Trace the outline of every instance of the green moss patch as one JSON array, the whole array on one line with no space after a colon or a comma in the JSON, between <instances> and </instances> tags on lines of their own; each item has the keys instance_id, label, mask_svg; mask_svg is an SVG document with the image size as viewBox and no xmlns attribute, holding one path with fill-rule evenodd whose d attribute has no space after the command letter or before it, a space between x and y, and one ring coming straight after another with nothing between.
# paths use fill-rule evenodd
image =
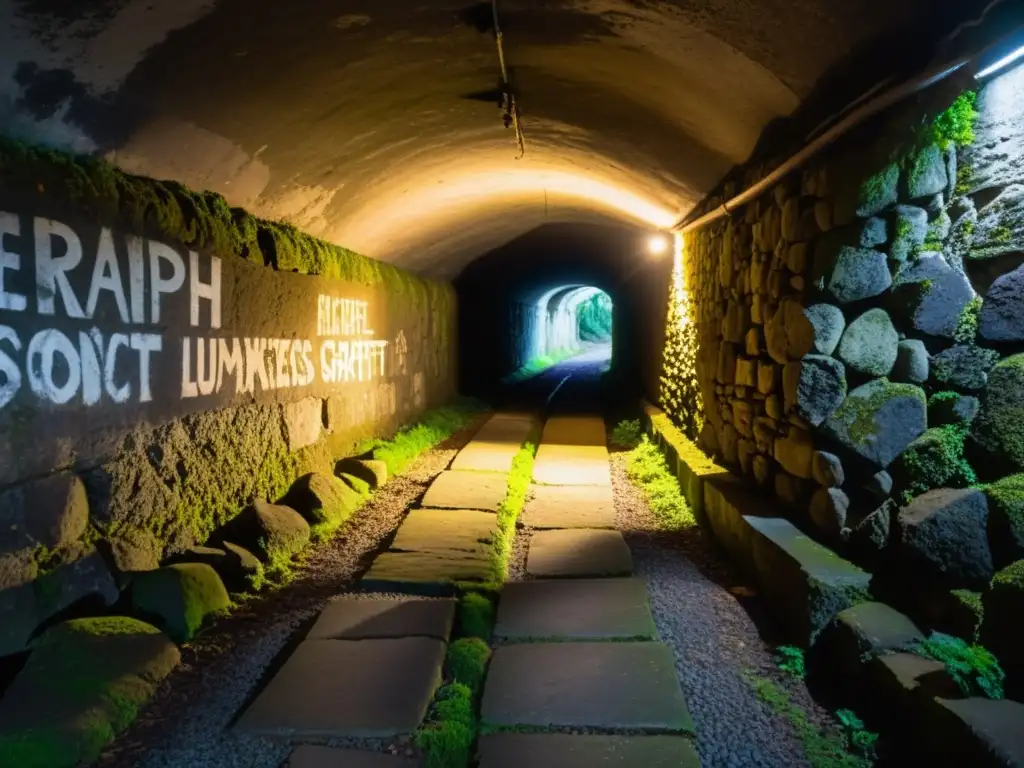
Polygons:
<instances>
[{"instance_id":1,"label":"green moss patch","mask_svg":"<svg viewBox=\"0 0 1024 768\"><path fill-rule=\"evenodd\" d=\"M486 642L490 641L496 613L494 602L486 595L476 592L468 592L459 599L457 609L457 632L462 637L471 637L478 638Z\"/></svg>"},{"instance_id":2,"label":"green moss patch","mask_svg":"<svg viewBox=\"0 0 1024 768\"><path fill-rule=\"evenodd\" d=\"M401 430L389 440L374 440L359 446L363 450L372 450L374 459L385 463L388 476L393 476L402 472L424 452L434 447L468 424L482 412L480 404L466 400L455 405L436 408L425 413L417 425Z\"/></svg>"},{"instance_id":3,"label":"green moss patch","mask_svg":"<svg viewBox=\"0 0 1024 768\"><path fill-rule=\"evenodd\" d=\"M449 676L456 682L466 685L474 691L481 689L486 671L487 664L491 655L491 649L484 640L477 638L461 638L451 643L446 656L446 662Z\"/></svg>"},{"instance_id":4,"label":"green moss patch","mask_svg":"<svg viewBox=\"0 0 1024 768\"><path fill-rule=\"evenodd\" d=\"M934 143L944 150L950 147L964 147L973 144L975 140L975 125L980 115L976 108L977 100L977 92L970 90L963 93L945 110L934 119L925 138L930 143Z\"/></svg>"},{"instance_id":5,"label":"green moss patch","mask_svg":"<svg viewBox=\"0 0 1024 768\"><path fill-rule=\"evenodd\" d=\"M988 477L1024 472L1024 354L1016 354L997 363L989 374L987 387L982 402L981 412L973 427L972 438L985 453L985 473Z\"/></svg>"},{"instance_id":6,"label":"green moss patch","mask_svg":"<svg viewBox=\"0 0 1024 768\"><path fill-rule=\"evenodd\" d=\"M191 640L198 632L207 619L227 611L230 607L230 598L221 580L211 566L201 563L179 563L151 571L139 573L133 577L131 589L133 607L144 615L156 621L174 641L181 643Z\"/></svg>"},{"instance_id":7,"label":"green moss patch","mask_svg":"<svg viewBox=\"0 0 1024 768\"><path fill-rule=\"evenodd\" d=\"M535 456L540 436L539 425L533 431L513 458L505 497L499 505L497 512L498 525L493 540L494 553L492 565L492 580L495 585L503 584L507 578L509 561L516 530L516 522L524 507L531 483Z\"/></svg>"},{"instance_id":8,"label":"green moss patch","mask_svg":"<svg viewBox=\"0 0 1024 768\"><path fill-rule=\"evenodd\" d=\"M670 470L663 454L645 435L637 446L628 456L626 467L627 476L643 493L661 528L668 530L679 530L696 526L696 520L674 474Z\"/></svg>"},{"instance_id":9,"label":"green moss patch","mask_svg":"<svg viewBox=\"0 0 1024 768\"><path fill-rule=\"evenodd\" d=\"M532 358L522 366L504 379L505 384L520 383L536 376L555 365L568 359L580 353L582 349L560 348L538 357Z\"/></svg>"},{"instance_id":10,"label":"green moss patch","mask_svg":"<svg viewBox=\"0 0 1024 768\"><path fill-rule=\"evenodd\" d=\"M993 699L1001 699L1003 695L1003 685L1005 676L997 660L987 649L979 645L967 643L959 638L935 632L931 637L911 646L909 650L922 657L943 663L950 676L966 696L983 696Z\"/></svg>"},{"instance_id":11,"label":"green moss patch","mask_svg":"<svg viewBox=\"0 0 1024 768\"><path fill-rule=\"evenodd\" d=\"M968 429L960 425L946 425L928 430L910 444L894 463L892 472L905 503L928 490L941 487L966 487L976 482L975 472L964 458L964 443Z\"/></svg>"},{"instance_id":12,"label":"green moss patch","mask_svg":"<svg viewBox=\"0 0 1024 768\"><path fill-rule=\"evenodd\" d=\"M179 662L178 648L157 628L130 618L108 617L75 620L54 626L36 640L29 660L0 700L0 765L21 768L68 768L95 760L103 748L134 721L143 705L151 698L160 682Z\"/></svg>"},{"instance_id":13,"label":"green moss patch","mask_svg":"<svg viewBox=\"0 0 1024 768\"><path fill-rule=\"evenodd\" d=\"M981 593L959 589L952 590L950 594L953 603L951 609L951 620L954 625L960 628L963 635L972 642L977 642L984 615L984 611Z\"/></svg>"}]
</instances>

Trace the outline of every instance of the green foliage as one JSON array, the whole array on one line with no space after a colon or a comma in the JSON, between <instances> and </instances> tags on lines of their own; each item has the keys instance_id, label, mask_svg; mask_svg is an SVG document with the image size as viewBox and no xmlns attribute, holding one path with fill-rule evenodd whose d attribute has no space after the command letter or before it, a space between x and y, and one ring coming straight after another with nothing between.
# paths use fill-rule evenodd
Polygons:
<instances>
[{"instance_id":1,"label":"green foliage","mask_svg":"<svg viewBox=\"0 0 1024 768\"><path fill-rule=\"evenodd\" d=\"M972 437L985 451L991 466L987 467L992 475L1001 470L1001 474L1007 474L1024 469L1024 399L1020 394L1024 389L1024 354L1017 354L999 361L989 374L987 388L981 413L973 426Z\"/></svg>"},{"instance_id":2,"label":"green foliage","mask_svg":"<svg viewBox=\"0 0 1024 768\"><path fill-rule=\"evenodd\" d=\"M877 736L864 730L859 720L846 714L836 713L842 729L819 729L802 709L793 702L788 692L771 680L747 673L747 679L755 692L775 713L788 721L803 745L805 758L815 768L870 768L873 764L872 756Z\"/></svg>"},{"instance_id":3,"label":"green foliage","mask_svg":"<svg viewBox=\"0 0 1024 768\"><path fill-rule=\"evenodd\" d=\"M966 487L978 482L974 472L964 457L964 443L969 428L959 424L950 424L930 429L911 443L894 464L893 473L902 494L903 503L907 503L916 496L937 487Z\"/></svg>"},{"instance_id":4,"label":"green foliage","mask_svg":"<svg viewBox=\"0 0 1024 768\"><path fill-rule=\"evenodd\" d=\"M999 541L1019 541L1024 539L1024 474L1015 474L1003 478L985 486L984 490L988 500L991 531Z\"/></svg>"},{"instance_id":5,"label":"green foliage","mask_svg":"<svg viewBox=\"0 0 1024 768\"><path fill-rule=\"evenodd\" d=\"M958 589L950 592L954 607L953 615L958 625L965 634L969 634L972 641L977 642L984 615L984 609L981 593Z\"/></svg>"},{"instance_id":6,"label":"green foliage","mask_svg":"<svg viewBox=\"0 0 1024 768\"><path fill-rule=\"evenodd\" d=\"M1001 570L996 574L992 581L992 589L999 588L1024 591L1024 560L1019 560Z\"/></svg>"},{"instance_id":7,"label":"green foliage","mask_svg":"<svg viewBox=\"0 0 1024 768\"><path fill-rule=\"evenodd\" d=\"M495 620L495 607L493 601L483 594L476 592L468 592L459 599L457 618L458 633L463 637L474 637L486 641L490 640Z\"/></svg>"},{"instance_id":8,"label":"green foliage","mask_svg":"<svg viewBox=\"0 0 1024 768\"><path fill-rule=\"evenodd\" d=\"M454 681L465 685L475 692L479 691L482 686L491 652L490 648L486 642L479 638L472 637L457 639L449 645L446 657L446 664L449 677Z\"/></svg>"},{"instance_id":9,"label":"green foliage","mask_svg":"<svg viewBox=\"0 0 1024 768\"><path fill-rule=\"evenodd\" d=\"M183 643L193 639L208 618L227 611L230 607L230 599L220 579L210 566L198 563L180 563L141 573L133 578L131 592L134 606L147 616L153 616L175 642Z\"/></svg>"},{"instance_id":10,"label":"green foliage","mask_svg":"<svg viewBox=\"0 0 1024 768\"><path fill-rule=\"evenodd\" d=\"M578 354L582 350L578 349L561 348L549 352L545 355L531 359L517 370L504 379L505 383L518 383L534 377L557 364Z\"/></svg>"},{"instance_id":11,"label":"green foliage","mask_svg":"<svg viewBox=\"0 0 1024 768\"><path fill-rule=\"evenodd\" d=\"M493 539L492 582L497 585L503 584L507 578L509 561L516 530L516 522L524 506L531 483L536 446L539 441L539 430L535 429L514 457L509 475L506 496L499 505L497 512L497 528Z\"/></svg>"},{"instance_id":12,"label":"green foliage","mask_svg":"<svg viewBox=\"0 0 1024 768\"><path fill-rule=\"evenodd\" d=\"M804 679L806 674L804 653L802 649L791 646L779 646L776 650L776 661L780 670L794 678L800 680Z\"/></svg>"},{"instance_id":13,"label":"green foliage","mask_svg":"<svg viewBox=\"0 0 1024 768\"><path fill-rule=\"evenodd\" d=\"M1003 699L1003 691L1004 673L995 657L981 645L969 644L958 638L935 632L931 637L912 645L910 650L922 657L943 663L948 673L959 687L965 696L983 696L993 699Z\"/></svg>"},{"instance_id":14,"label":"green foliage","mask_svg":"<svg viewBox=\"0 0 1024 768\"><path fill-rule=\"evenodd\" d=\"M639 443L627 457L626 471L629 479L642 490L661 528L668 530L680 530L696 525L696 521L687 501L682 494L675 476L669 469L666 461L660 450L644 435Z\"/></svg>"},{"instance_id":15,"label":"green foliage","mask_svg":"<svg viewBox=\"0 0 1024 768\"><path fill-rule=\"evenodd\" d=\"M976 110L977 96L976 91L965 91L944 111L936 117L930 128L929 140L944 150L952 146L964 147L973 144L976 138L974 128L980 113Z\"/></svg>"},{"instance_id":16,"label":"green foliage","mask_svg":"<svg viewBox=\"0 0 1024 768\"><path fill-rule=\"evenodd\" d=\"M372 447L374 459L383 461L387 467L389 477L400 474L423 453L442 442L467 424L480 413L475 405L467 403L437 408L425 413L418 424L398 432L391 440L374 440L366 447Z\"/></svg>"},{"instance_id":17,"label":"green foliage","mask_svg":"<svg viewBox=\"0 0 1024 768\"><path fill-rule=\"evenodd\" d=\"M863 444L873 437L880 425L876 423L875 417L878 412L888 401L897 397L911 397L925 402L924 393L920 388L909 384L896 384L889 382L885 377L876 381L883 384L868 397L848 397L832 417L844 424L851 439L858 444Z\"/></svg>"},{"instance_id":18,"label":"green foliage","mask_svg":"<svg viewBox=\"0 0 1024 768\"><path fill-rule=\"evenodd\" d=\"M416 746L424 752L425 768L467 768L470 762L473 743L475 739L477 724L474 708L474 692L466 685L459 683L450 683L439 688L435 696L428 722L418 730L415 736Z\"/></svg>"},{"instance_id":19,"label":"green foliage","mask_svg":"<svg viewBox=\"0 0 1024 768\"><path fill-rule=\"evenodd\" d=\"M604 291L595 294L588 300L580 303L576 308L577 328L579 338L583 341L594 342L600 342L610 340L612 333L612 300Z\"/></svg>"},{"instance_id":20,"label":"green foliage","mask_svg":"<svg viewBox=\"0 0 1024 768\"><path fill-rule=\"evenodd\" d=\"M635 448L644 432L639 418L634 420L621 420L613 429L611 435L611 440L613 444L619 447L630 449Z\"/></svg>"}]
</instances>

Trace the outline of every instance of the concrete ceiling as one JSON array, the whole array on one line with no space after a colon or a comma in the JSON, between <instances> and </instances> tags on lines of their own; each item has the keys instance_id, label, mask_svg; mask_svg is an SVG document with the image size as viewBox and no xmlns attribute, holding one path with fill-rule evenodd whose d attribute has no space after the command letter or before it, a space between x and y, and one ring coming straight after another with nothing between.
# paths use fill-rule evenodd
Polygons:
<instances>
[{"instance_id":1,"label":"concrete ceiling","mask_svg":"<svg viewBox=\"0 0 1024 768\"><path fill-rule=\"evenodd\" d=\"M766 124L797 109L825 73L853 50L927 12L935 14L934 0L499 0L506 55L521 108L527 154L518 160L513 130L503 128L500 108L484 94L496 88L500 74L489 3L405 0L5 0L0 3L0 130L15 137L105 155L127 170L208 188L262 216L286 219L308 231L368 255L437 277L455 276L471 259L548 221L621 221L653 228L666 226L689 210L730 167L746 159Z\"/></svg>"}]
</instances>

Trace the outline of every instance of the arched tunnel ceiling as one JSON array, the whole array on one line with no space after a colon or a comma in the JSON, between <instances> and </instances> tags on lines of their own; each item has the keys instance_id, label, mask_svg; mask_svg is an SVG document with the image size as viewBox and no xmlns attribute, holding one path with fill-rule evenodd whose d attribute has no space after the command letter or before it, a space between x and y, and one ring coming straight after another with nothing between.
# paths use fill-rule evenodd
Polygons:
<instances>
[{"instance_id":1,"label":"arched tunnel ceiling","mask_svg":"<svg viewBox=\"0 0 1024 768\"><path fill-rule=\"evenodd\" d=\"M439 277L456 275L469 260L547 221L623 221L666 227L701 198L729 168L747 157L767 122L793 112L827 70L857 47L936 8L933 0L499 0L506 55L521 108L527 155L517 160L513 131L503 128L498 104L483 94L496 88L499 71L488 3L405 0L90 0L8 0L0 5L0 129L14 137L105 154L126 170L208 188L262 216L287 219L308 231L369 255Z\"/></svg>"}]
</instances>

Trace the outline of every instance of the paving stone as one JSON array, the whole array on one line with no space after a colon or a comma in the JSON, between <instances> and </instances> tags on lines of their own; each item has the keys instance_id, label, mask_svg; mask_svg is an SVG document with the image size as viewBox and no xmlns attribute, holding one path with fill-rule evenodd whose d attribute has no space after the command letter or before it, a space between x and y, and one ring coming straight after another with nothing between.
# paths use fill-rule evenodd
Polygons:
<instances>
[{"instance_id":1,"label":"paving stone","mask_svg":"<svg viewBox=\"0 0 1024 768\"><path fill-rule=\"evenodd\" d=\"M441 473L433 482L422 500L421 506L425 508L445 508L482 510L496 512L507 492L508 474L495 472L459 471L450 470Z\"/></svg>"},{"instance_id":2,"label":"paving stone","mask_svg":"<svg viewBox=\"0 0 1024 768\"><path fill-rule=\"evenodd\" d=\"M491 574L491 558L476 554L451 550L437 552L385 552L378 556L360 582L361 588L365 590L390 591L406 591L428 595L445 595L451 593L454 581L487 581Z\"/></svg>"},{"instance_id":3,"label":"paving stone","mask_svg":"<svg viewBox=\"0 0 1024 768\"><path fill-rule=\"evenodd\" d=\"M630 768L700 768L699 758L690 740L685 737L656 735L632 737L593 735L496 733L481 737L479 744L479 768L577 768L613 767Z\"/></svg>"},{"instance_id":4,"label":"paving stone","mask_svg":"<svg viewBox=\"0 0 1024 768\"><path fill-rule=\"evenodd\" d=\"M491 417L488 421L476 434L470 443L461 450L451 466L452 470L475 470L509 472L514 457L538 423L535 417L525 414L498 413Z\"/></svg>"},{"instance_id":5,"label":"paving stone","mask_svg":"<svg viewBox=\"0 0 1024 768\"><path fill-rule=\"evenodd\" d=\"M536 484L557 485L598 485L611 486L608 450L602 447L549 444L542 444L538 450L534 465L533 479Z\"/></svg>"},{"instance_id":6,"label":"paving stone","mask_svg":"<svg viewBox=\"0 0 1024 768\"><path fill-rule=\"evenodd\" d=\"M492 549L491 542L497 526L497 516L491 513L471 510L414 509L409 513L399 528L391 547L391 551L426 552L438 552L453 550L490 556Z\"/></svg>"},{"instance_id":7,"label":"paving stone","mask_svg":"<svg viewBox=\"0 0 1024 768\"><path fill-rule=\"evenodd\" d=\"M606 446L605 424L602 418L591 416L553 416L546 421L541 438L541 445L548 444L554 444L570 446Z\"/></svg>"},{"instance_id":8,"label":"paving stone","mask_svg":"<svg viewBox=\"0 0 1024 768\"><path fill-rule=\"evenodd\" d=\"M412 760L390 754L308 745L303 745L296 748L288 759L287 768L413 768L415 764Z\"/></svg>"},{"instance_id":9,"label":"paving stone","mask_svg":"<svg viewBox=\"0 0 1024 768\"><path fill-rule=\"evenodd\" d=\"M693 725L676 675L673 654L666 645L650 642L624 643L532 643L499 647L492 656L482 702L481 716L484 723L495 726L518 726L656 730L693 733Z\"/></svg>"},{"instance_id":10,"label":"paving stone","mask_svg":"<svg viewBox=\"0 0 1024 768\"><path fill-rule=\"evenodd\" d=\"M421 723L436 687L440 684L445 643L435 638L409 638L353 641L343 640L308 640L300 644L284 665L239 719L235 730L256 736L314 738L387 738L412 733Z\"/></svg>"},{"instance_id":11,"label":"paving stone","mask_svg":"<svg viewBox=\"0 0 1024 768\"><path fill-rule=\"evenodd\" d=\"M359 599L340 597L329 602L306 637L307 640L326 639L356 640L421 636L447 640L451 631L456 603L452 600L429 600L410 598L397 600L391 599Z\"/></svg>"},{"instance_id":12,"label":"paving stone","mask_svg":"<svg viewBox=\"0 0 1024 768\"><path fill-rule=\"evenodd\" d=\"M654 638L656 633L643 582L633 578L619 579L542 580L509 583L502 590L494 636L505 639L555 639L562 640Z\"/></svg>"},{"instance_id":13,"label":"paving stone","mask_svg":"<svg viewBox=\"0 0 1024 768\"><path fill-rule=\"evenodd\" d=\"M585 529L539 531L531 537L527 559L527 574L536 577L576 577L630 575L633 567L631 553L621 533L616 531Z\"/></svg>"},{"instance_id":14,"label":"paving stone","mask_svg":"<svg viewBox=\"0 0 1024 768\"><path fill-rule=\"evenodd\" d=\"M611 486L599 485L537 485L532 488L533 498L528 502L520 518L525 525L536 528L615 528L613 496Z\"/></svg>"}]
</instances>

